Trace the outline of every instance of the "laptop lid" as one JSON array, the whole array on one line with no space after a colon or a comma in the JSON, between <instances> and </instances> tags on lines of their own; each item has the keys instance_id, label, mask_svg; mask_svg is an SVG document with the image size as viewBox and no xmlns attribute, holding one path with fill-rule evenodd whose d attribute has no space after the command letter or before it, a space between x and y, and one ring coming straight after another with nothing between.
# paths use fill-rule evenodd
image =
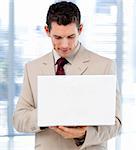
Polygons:
<instances>
[{"instance_id":1,"label":"laptop lid","mask_svg":"<svg viewBox=\"0 0 136 150\"><path fill-rule=\"evenodd\" d=\"M86 126L99 125L113 125L115 122L115 112L116 90L116 79L115 75L64 75L66 76L60 75L62 76L38 76L38 112L37 110L38 116L38 126L42 127L51 126L56 126L60 125L65 126L81 126L88 125Z\"/></svg>"}]
</instances>

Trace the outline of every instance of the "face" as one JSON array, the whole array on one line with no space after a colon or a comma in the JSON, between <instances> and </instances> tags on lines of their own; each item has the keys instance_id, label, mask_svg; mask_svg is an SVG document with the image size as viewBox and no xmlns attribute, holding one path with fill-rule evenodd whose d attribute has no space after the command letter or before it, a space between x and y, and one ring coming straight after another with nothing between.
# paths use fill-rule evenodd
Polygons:
<instances>
[{"instance_id":1,"label":"face","mask_svg":"<svg viewBox=\"0 0 136 150\"><path fill-rule=\"evenodd\" d=\"M67 57L71 55L74 51L76 46L77 46L79 36L82 30L82 25L80 25L79 30L77 27L75 23L73 23L63 26L65 25L59 25L55 22L52 22L51 26L51 30L49 31L48 27L46 25L45 29L49 37L51 38L53 46L57 53L62 57Z\"/></svg>"}]
</instances>

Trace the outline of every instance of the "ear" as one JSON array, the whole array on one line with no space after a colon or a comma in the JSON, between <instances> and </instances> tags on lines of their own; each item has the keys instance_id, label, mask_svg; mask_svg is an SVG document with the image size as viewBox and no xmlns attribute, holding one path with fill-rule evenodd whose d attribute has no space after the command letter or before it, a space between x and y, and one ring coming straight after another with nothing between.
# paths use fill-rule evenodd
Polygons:
<instances>
[{"instance_id":1,"label":"ear","mask_svg":"<svg viewBox=\"0 0 136 150\"><path fill-rule=\"evenodd\" d=\"M50 38L50 32L48 26L47 25L44 27L45 31Z\"/></svg>"},{"instance_id":2,"label":"ear","mask_svg":"<svg viewBox=\"0 0 136 150\"><path fill-rule=\"evenodd\" d=\"M79 31L79 35L82 31L83 29L83 24L80 24L78 31Z\"/></svg>"}]
</instances>

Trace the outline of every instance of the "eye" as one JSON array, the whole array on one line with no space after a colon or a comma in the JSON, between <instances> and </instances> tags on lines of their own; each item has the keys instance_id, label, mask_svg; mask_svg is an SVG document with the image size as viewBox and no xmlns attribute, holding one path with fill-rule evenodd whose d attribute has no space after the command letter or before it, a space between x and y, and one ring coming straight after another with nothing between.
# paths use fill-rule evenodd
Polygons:
<instances>
[{"instance_id":1,"label":"eye","mask_svg":"<svg viewBox=\"0 0 136 150\"><path fill-rule=\"evenodd\" d=\"M74 39L75 37L75 35L71 35L73 36L68 36L68 39Z\"/></svg>"},{"instance_id":2,"label":"eye","mask_svg":"<svg viewBox=\"0 0 136 150\"><path fill-rule=\"evenodd\" d=\"M54 38L57 39L61 39L63 37L57 36L55 34Z\"/></svg>"}]
</instances>

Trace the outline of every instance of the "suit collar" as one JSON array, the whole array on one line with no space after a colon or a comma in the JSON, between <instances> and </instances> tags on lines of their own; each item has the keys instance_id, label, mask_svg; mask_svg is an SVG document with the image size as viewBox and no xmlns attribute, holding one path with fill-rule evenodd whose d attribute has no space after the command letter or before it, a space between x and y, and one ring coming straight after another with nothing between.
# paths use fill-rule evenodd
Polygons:
<instances>
[{"instance_id":1,"label":"suit collar","mask_svg":"<svg viewBox=\"0 0 136 150\"><path fill-rule=\"evenodd\" d=\"M44 66L43 65L44 69L44 74L47 75L55 75L55 69L54 62L54 58L52 52L48 53L48 54L44 56L43 60L43 64Z\"/></svg>"},{"instance_id":2,"label":"suit collar","mask_svg":"<svg viewBox=\"0 0 136 150\"><path fill-rule=\"evenodd\" d=\"M89 57L87 52L86 54L86 49L81 45L79 50L75 57L69 70L68 71L68 75L81 75L86 71L88 67L88 63L90 62L90 58Z\"/></svg>"}]
</instances>

